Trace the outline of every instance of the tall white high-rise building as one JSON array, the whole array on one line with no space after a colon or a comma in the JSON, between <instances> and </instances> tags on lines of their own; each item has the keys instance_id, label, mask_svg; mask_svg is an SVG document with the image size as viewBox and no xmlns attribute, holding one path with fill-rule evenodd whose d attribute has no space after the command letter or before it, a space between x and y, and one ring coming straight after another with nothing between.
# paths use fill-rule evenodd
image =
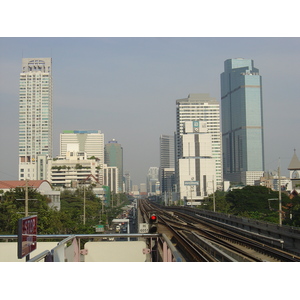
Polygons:
<instances>
[{"instance_id":1,"label":"tall white high-rise building","mask_svg":"<svg viewBox=\"0 0 300 300\"><path fill-rule=\"evenodd\" d=\"M38 171L37 163L42 156L44 161L48 157L52 157L52 58L22 58L22 70L20 74L19 101L19 180L31 179L29 180L45 179L46 171L42 169ZM45 165L40 160L40 165Z\"/></svg>"},{"instance_id":2,"label":"tall white high-rise building","mask_svg":"<svg viewBox=\"0 0 300 300\"><path fill-rule=\"evenodd\" d=\"M222 151L221 135L220 116L220 104L216 99L209 96L209 94L190 94L188 98L176 100L176 137L175 158L176 160L175 165L177 180L177 184L179 183L178 170L178 161L182 156L182 136L184 133L184 125L186 121L204 121L207 125L207 132L211 134L212 142L212 156L215 160L215 186L221 189L223 185Z\"/></svg>"},{"instance_id":3,"label":"tall white high-rise building","mask_svg":"<svg viewBox=\"0 0 300 300\"><path fill-rule=\"evenodd\" d=\"M188 203L192 205L200 204L203 199L215 191L215 184L216 170L215 166L216 162L212 155L212 134L208 133L207 122L203 121L188 121L184 123L184 133L182 136L182 155L179 161L179 181L180 199L184 200Z\"/></svg>"}]
</instances>

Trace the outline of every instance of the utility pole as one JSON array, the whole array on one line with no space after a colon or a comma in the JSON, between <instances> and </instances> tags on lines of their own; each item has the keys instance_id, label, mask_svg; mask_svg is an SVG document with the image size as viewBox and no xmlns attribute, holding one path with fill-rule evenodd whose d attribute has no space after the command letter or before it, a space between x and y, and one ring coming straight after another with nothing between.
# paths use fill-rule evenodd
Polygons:
<instances>
[{"instance_id":1,"label":"utility pole","mask_svg":"<svg viewBox=\"0 0 300 300\"><path fill-rule=\"evenodd\" d=\"M278 197L279 203L279 224L281 227L282 223L282 206L281 191L281 179L280 170L280 166L279 164L278 171L278 181L279 195L279 199Z\"/></svg>"},{"instance_id":2,"label":"utility pole","mask_svg":"<svg viewBox=\"0 0 300 300\"><path fill-rule=\"evenodd\" d=\"M84 197L83 201L84 199L83 208L83 223L85 226L86 220L86 199L85 186L85 182L83 187L84 191Z\"/></svg>"},{"instance_id":3,"label":"utility pole","mask_svg":"<svg viewBox=\"0 0 300 300\"><path fill-rule=\"evenodd\" d=\"M25 217L28 217L28 179L26 179L25 188Z\"/></svg>"},{"instance_id":4,"label":"utility pole","mask_svg":"<svg viewBox=\"0 0 300 300\"><path fill-rule=\"evenodd\" d=\"M27 179L25 179L25 199L17 199L15 200L20 200L25 201L25 209L24 213L25 217L28 217L29 215L29 213L28 209L29 211L28 205L29 207L29 200L38 200L36 199L29 199L28 192L29 194L29 180ZM24 186L23 184L22 186L19 186L23 188ZM31 213L38 213L36 212L29 212Z\"/></svg>"},{"instance_id":5,"label":"utility pole","mask_svg":"<svg viewBox=\"0 0 300 300\"><path fill-rule=\"evenodd\" d=\"M215 198L214 183L214 179L212 180L213 190L213 211L215 212L216 211Z\"/></svg>"}]
</instances>

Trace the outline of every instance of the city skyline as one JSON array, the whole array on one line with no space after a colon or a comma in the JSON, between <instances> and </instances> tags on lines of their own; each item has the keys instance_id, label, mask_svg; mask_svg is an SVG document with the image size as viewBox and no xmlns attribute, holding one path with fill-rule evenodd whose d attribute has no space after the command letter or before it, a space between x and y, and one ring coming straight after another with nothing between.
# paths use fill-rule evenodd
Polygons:
<instances>
[{"instance_id":1,"label":"city skyline","mask_svg":"<svg viewBox=\"0 0 300 300\"><path fill-rule=\"evenodd\" d=\"M262 81L265 153L265 171L276 171L280 162L282 175L288 175L287 168L295 150L298 155L300 151L296 133L299 123L295 107L297 107L299 63L298 56L300 45L300 38L0 38L0 93L2 113L0 135L1 143L0 180L12 180L18 178L18 113L20 67L22 58L52 57L53 95L53 156L59 155L59 134L64 130L101 130L105 137L106 142L114 138L122 145L124 153L124 169L129 171L134 184L145 183L148 168L159 166L159 136L164 135L172 135L176 130L176 100L193 93L208 93L220 103L220 77L226 59L241 57L253 60L259 69Z\"/></svg>"}]
</instances>

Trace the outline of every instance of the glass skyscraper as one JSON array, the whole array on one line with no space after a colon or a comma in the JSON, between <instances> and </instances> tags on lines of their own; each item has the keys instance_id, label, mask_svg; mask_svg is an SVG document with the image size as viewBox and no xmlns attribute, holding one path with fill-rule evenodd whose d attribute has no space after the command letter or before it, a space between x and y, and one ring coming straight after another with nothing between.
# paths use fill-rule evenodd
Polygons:
<instances>
[{"instance_id":1,"label":"glass skyscraper","mask_svg":"<svg viewBox=\"0 0 300 300\"><path fill-rule=\"evenodd\" d=\"M233 182L241 182L248 185L253 185L255 180L263 175L264 165L263 121L262 92L262 80L258 69L254 67L254 62L250 59L237 58L226 60L224 64L224 71L221 75L221 100L222 122L222 132L223 164L224 179Z\"/></svg>"},{"instance_id":2,"label":"glass skyscraper","mask_svg":"<svg viewBox=\"0 0 300 300\"><path fill-rule=\"evenodd\" d=\"M45 179L45 165L47 156L52 157L52 58L22 58L22 71L20 74L19 101L19 179L22 180L28 179L32 180L41 179Z\"/></svg>"}]
</instances>

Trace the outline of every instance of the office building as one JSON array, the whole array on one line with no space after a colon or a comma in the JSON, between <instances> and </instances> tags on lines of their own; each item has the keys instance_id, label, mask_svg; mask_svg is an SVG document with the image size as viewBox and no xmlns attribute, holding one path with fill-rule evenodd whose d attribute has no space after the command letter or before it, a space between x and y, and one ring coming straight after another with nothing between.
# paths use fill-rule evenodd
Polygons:
<instances>
[{"instance_id":1,"label":"office building","mask_svg":"<svg viewBox=\"0 0 300 300\"><path fill-rule=\"evenodd\" d=\"M207 129L207 133L211 134L212 156L215 161L215 178L214 178L216 187L219 189L223 188L222 154L221 132L220 119L220 104L216 99L209 96L209 94L190 94L188 98L176 100L176 132L175 163L175 169L177 188L179 187L179 169L179 159L183 156L182 141L182 135L184 134L185 122L190 121L195 121L206 122ZM177 189L177 193L181 192Z\"/></svg>"},{"instance_id":2,"label":"office building","mask_svg":"<svg viewBox=\"0 0 300 300\"><path fill-rule=\"evenodd\" d=\"M215 192L216 188L215 180L216 176L216 161L213 157L212 146L212 134L208 133L207 122L199 120L197 121L188 121L184 123L184 132L182 136L182 155L179 161L179 181L180 199L185 201L185 204L190 205L199 205L204 198Z\"/></svg>"},{"instance_id":3,"label":"office building","mask_svg":"<svg viewBox=\"0 0 300 300\"><path fill-rule=\"evenodd\" d=\"M175 152L174 145L175 147L174 135L160 135L160 162L159 177L161 194L166 198L170 196L173 191L175 184Z\"/></svg>"},{"instance_id":4,"label":"office building","mask_svg":"<svg viewBox=\"0 0 300 300\"><path fill-rule=\"evenodd\" d=\"M104 154L104 160L108 167L117 167L118 169L118 187L117 192L123 192L123 149L121 145L114 139L113 139L106 144L105 143Z\"/></svg>"},{"instance_id":5,"label":"office building","mask_svg":"<svg viewBox=\"0 0 300 300\"><path fill-rule=\"evenodd\" d=\"M125 171L124 174L124 184L125 188L124 192L129 193L132 191L132 182L131 178L130 173L129 171Z\"/></svg>"},{"instance_id":6,"label":"office building","mask_svg":"<svg viewBox=\"0 0 300 300\"><path fill-rule=\"evenodd\" d=\"M98 174L98 179L101 184L103 183L103 176L104 154L104 134L99 130L64 130L60 135L60 156L65 158L68 152L72 155L72 153L78 153L80 152L85 154L88 160L92 158L96 160L100 168Z\"/></svg>"},{"instance_id":7,"label":"office building","mask_svg":"<svg viewBox=\"0 0 300 300\"><path fill-rule=\"evenodd\" d=\"M22 70L20 74L19 91L19 167L18 172L20 180L30 179L31 180L41 180L45 179L46 169L37 170L37 162L40 156L44 157L40 164L44 166L47 157L52 157L52 58L22 58Z\"/></svg>"},{"instance_id":8,"label":"office building","mask_svg":"<svg viewBox=\"0 0 300 300\"><path fill-rule=\"evenodd\" d=\"M264 166L263 118L262 97L262 80L258 69L254 67L254 62L250 59L236 58L238 59L229 59L224 62L224 71L221 75L221 96L222 118L223 164L224 179L233 182L237 183L241 182L246 185L254 185L254 181L263 176Z\"/></svg>"},{"instance_id":9,"label":"office building","mask_svg":"<svg viewBox=\"0 0 300 300\"><path fill-rule=\"evenodd\" d=\"M117 167L113 166L108 166L105 164L104 163L104 168L103 183L105 186L109 186L111 192L116 193L120 192L119 191L119 171Z\"/></svg>"},{"instance_id":10,"label":"office building","mask_svg":"<svg viewBox=\"0 0 300 300\"><path fill-rule=\"evenodd\" d=\"M56 187L69 188L77 188L80 184L82 185L87 183L87 179L91 176L93 176L95 182L99 184L99 185L103 185L103 164L101 164L99 160L93 159L88 159L87 153L76 150L74 151L67 151L65 156L59 156L53 159L49 159L47 167L48 172L47 179L52 185Z\"/></svg>"},{"instance_id":11,"label":"office building","mask_svg":"<svg viewBox=\"0 0 300 300\"><path fill-rule=\"evenodd\" d=\"M85 152L88 158L93 157L98 158L103 165L104 161L104 134L99 130L64 130L60 135L60 155L65 156L67 151L76 151Z\"/></svg>"},{"instance_id":12,"label":"office building","mask_svg":"<svg viewBox=\"0 0 300 300\"><path fill-rule=\"evenodd\" d=\"M160 167L163 168L173 168L175 167L175 163L174 140L174 135L161 135L160 138Z\"/></svg>"},{"instance_id":13,"label":"office building","mask_svg":"<svg viewBox=\"0 0 300 300\"><path fill-rule=\"evenodd\" d=\"M147 178L147 191L148 195L158 195L159 193L159 168L157 167L150 167L148 171Z\"/></svg>"},{"instance_id":14,"label":"office building","mask_svg":"<svg viewBox=\"0 0 300 300\"><path fill-rule=\"evenodd\" d=\"M139 193L141 198L146 198L148 196L147 189L147 184L145 183L140 183L139 188Z\"/></svg>"}]
</instances>

